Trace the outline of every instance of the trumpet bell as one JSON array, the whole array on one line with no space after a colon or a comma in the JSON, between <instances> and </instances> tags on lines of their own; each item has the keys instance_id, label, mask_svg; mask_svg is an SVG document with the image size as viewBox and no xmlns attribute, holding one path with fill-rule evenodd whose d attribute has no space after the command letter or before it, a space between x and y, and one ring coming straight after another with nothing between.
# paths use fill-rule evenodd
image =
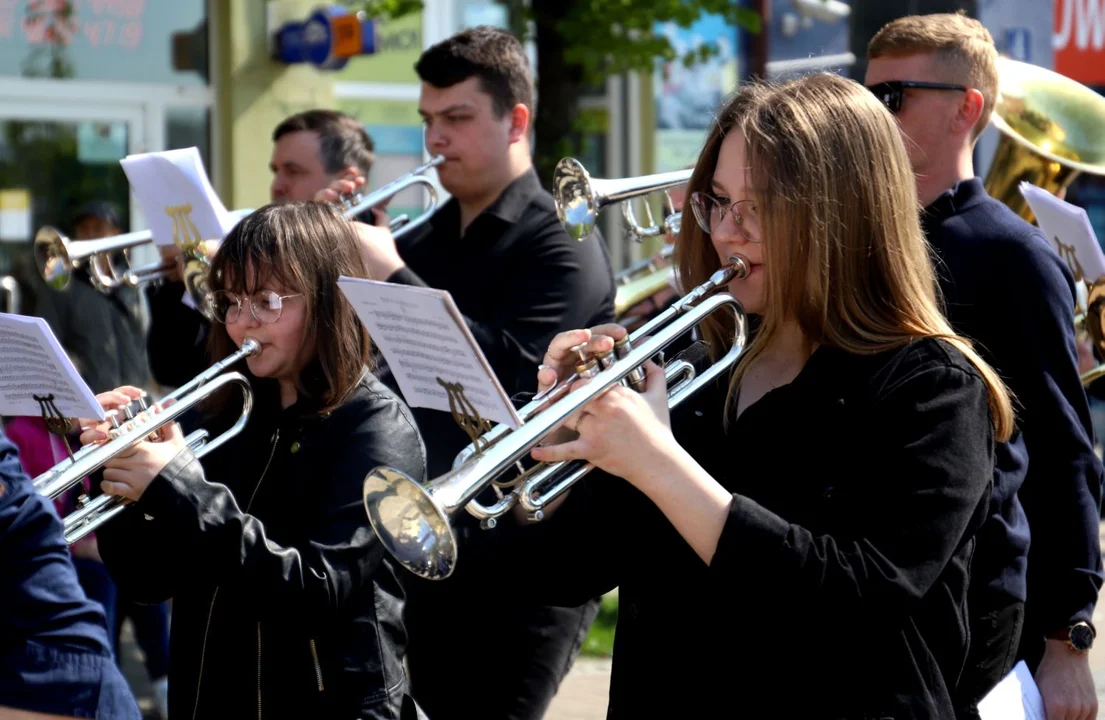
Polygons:
<instances>
[{"instance_id":1,"label":"trumpet bell","mask_svg":"<svg viewBox=\"0 0 1105 720\"><path fill-rule=\"evenodd\" d=\"M987 193L1005 204L1031 223L1034 218L1019 189L1020 182L1025 181L1057 195L1067 188L1079 173L1105 175L1105 98L1086 86L1051 70L1002 57L999 61L1000 92L990 120L1002 135L985 182Z\"/></svg>"},{"instance_id":2,"label":"trumpet bell","mask_svg":"<svg viewBox=\"0 0 1105 720\"><path fill-rule=\"evenodd\" d=\"M586 168L575 158L564 158L557 165L554 172L553 185L558 217L573 239L581 240L593 231L600 205L600 199L596 192Z\"/></svg>"},{"instance_id":3,"label":"trumpet bell","mask_svg":"<svg viewBox=\"0 0 1105 720\"><path fill-rule=\"evenodd\" d=\"M377 467L366 477L363 487L363 501L370 522L383 546L393 558L413 572L428 579L441 580L451 575L457 561L457 540L450 523L448 514L434 498L433 489L422 486L400 471L391 468Z\"/></svg>"},{"instance_id":4,"label":"trumpet bell","mask_svg":"<svg viewBox=\"0 0 1105 720\"><path fill-rule=\"evenodd\" d=\"M36 265L44 282L50 287L57 290L65 290L69 285L74 267L70 259L68 238L54 227L46 226L39 229L36 233L33 245L33 252Z\"/></svg>"}]
</instances>

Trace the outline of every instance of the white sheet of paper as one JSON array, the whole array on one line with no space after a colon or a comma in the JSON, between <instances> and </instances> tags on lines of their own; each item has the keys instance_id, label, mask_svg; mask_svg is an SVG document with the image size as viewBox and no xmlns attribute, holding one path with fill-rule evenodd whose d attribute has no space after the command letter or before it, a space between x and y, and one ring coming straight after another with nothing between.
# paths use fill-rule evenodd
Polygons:
<instances>
[{"instance_id":1,"label":"white sheet of paper","mask_svg":"<svg viewBox=\"0 0 1105 720\"><path fill-rule=\"evenodd\" d=\"M47 323L42 318L0 313L0 415L42 417L42 407L33 397L53 395L56 407L65 416L71 418L106 418L104 412L90 389L78 373Z\"/></svg>"},{"instance_id":2,"label":"white sheet of paper","mask_svg":"<svg viewBox=\"0 0 1105 720\"><path fill-rule=\"evenodd\" d=\"M1011 672L996 685L980 702L978 708L981 720L1045 720L1045 712L1042 697L1023 659L1017 663Z\"/></svg>"},{"instance_id":3,"label":"white sheet of paper","mask_svg":"<svg viewBox=\"0 0 1105 720\"><path fill-rule=\"evenodd\" d=\"M155 244L161 246L174 244L174 222L180 241L222 239L237 222L237 214L228 212L212 187L196 147L182 149L131 155L120 161L134 190L153 235ZM190 224L176 220L165 209L190 204ZM197 231L200 237L193 237Z\"/></svg>"},{"instance_id":4,"label":"white sheet of paper","mask_svg":"<svg viewBox=\"0 0 1105 720\"><path fill-rule=\"evenodd\" d=\"M1038 225L1062 257L1075 272L1076 279L1090 283L1105 276L1105 257L1086 212L1083 208L1073 205L1038 187L1026 182L1021 182L1019 188L1036 217Z\"/></svg>"},{"instance_id":5,"label":"white sheet of paper","mask_svg":"<svg viewBox=\"0 0 1105 720\"><path fill-rule=\"evenodd\" d=\"M450 412L449 395L437 380L461 384L467 397L482 418L516 428L521 425L521 420L459 312L450 294L445 291L342 276L337 285L350 301L373 341L385 358L409 406Z\"/></svg>"}]
</instances>

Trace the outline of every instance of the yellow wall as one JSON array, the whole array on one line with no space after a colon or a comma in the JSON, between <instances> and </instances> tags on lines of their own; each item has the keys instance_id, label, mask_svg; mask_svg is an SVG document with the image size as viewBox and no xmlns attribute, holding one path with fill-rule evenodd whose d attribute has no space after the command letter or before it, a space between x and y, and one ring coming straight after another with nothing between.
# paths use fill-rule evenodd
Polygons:
<instances>
[{"instance_id":1,"label":"yellow wall","mask_svg":"<svg viewBox=\"0 0 1105 720\"><path fill-rule=\"evenodd\" d=\"M421 17L416 13L379 29L377 55L352 59L340 72L322 72L308 64L288 66L270 60L266 24L266 3L255 0L231 0L212 4L212 13L217 13L213 77L217 92L212 124L220 154L215 187L228 208L256 208L268 201L269 169L272 130L285 117L310 108L323 107L352 111L363 123L418 124L415 102L389 102L358 100L335 101L332 84L336 81L418 83L413 66L421 52ZM303 21L318 4L318 0L279 0L268 4L274 8L277 26L286 21Z\"/></svg>"}]
</instances>

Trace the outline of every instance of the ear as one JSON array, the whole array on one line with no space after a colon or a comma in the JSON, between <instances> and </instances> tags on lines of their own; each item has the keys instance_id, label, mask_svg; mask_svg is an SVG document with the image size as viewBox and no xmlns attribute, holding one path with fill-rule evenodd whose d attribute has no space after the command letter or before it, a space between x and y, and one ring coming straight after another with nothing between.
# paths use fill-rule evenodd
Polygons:
<instances>
[{"instance_id":1,"label":"ear","mask_svg":"<svg viewBox=\"0 0 1105 720\"><path fill-rule=\"evenodd\" d=\"M511 122L509 134L510 143L514 143L526 138L528 132L531 117L529 108L525 105L520 103L514 106L510 112L510 118Z\"/></svg>"},{"instance_id":2,"label":"ear","mask_svg":"<svg viewBox=\"0 0 1105 720\"><path fill-rule=\"evenodd\" d=\"M970 133L979 121L985 105L985 98L977 88L969 88L964 94L953 122L953 129L960 133Z\"/></svg>"}]
</instances>

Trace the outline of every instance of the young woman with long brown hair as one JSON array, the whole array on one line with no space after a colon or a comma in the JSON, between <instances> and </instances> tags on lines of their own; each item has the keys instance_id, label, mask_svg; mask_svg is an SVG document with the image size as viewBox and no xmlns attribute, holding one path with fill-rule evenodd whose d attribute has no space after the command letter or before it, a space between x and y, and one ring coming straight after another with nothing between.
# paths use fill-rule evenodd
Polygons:
<instances>
[{"instance_id":1,"label":"young woman with long brown hair","mask_svg":"<svg viewBox=\"0 0 1105 720\"><path fill-rule=\"evenodd\" d=\"M577 436L532 451L538 461L585 459L615 478L591 474L547 521L516 529L510 542L531 572L504 579L530 595L568 604L618 586L620 599L609 717L952 718L951 693L967 655L966 586L975 533L986 513L995 443L1008 437L1014 421L1009 396L997 376L941 316L931 261L920 228L913 175L893 117L860 84L824 73L777 85L748 85L721 108L687 188L694 221L684 222L676 253L684 289L694 288L736 254L751 270L727 288L756 320L754 337L731 373L669 414L663 373L652 364L644 394L616 386L565 423ZM572 373L575 345L585 343L590 351L610 350L625 330L610 325L560 334L553 340L538 376L542 389ZM714 358L729 350L734 330L715 321L701 328Z\"/></svg>"},{"instance_id":2,"label":"young woman with long brown hair","mask_svg":"<svg viewBox=\"0 0 1105 720\"><path fill-rule=\"evenodd\" d=\"M115 582L137 601L160 602L172 597L170 703L172 717L327 717L396 718L413 709L402 664L406 637L401 618L402 590L363 514L361 487L365 475L380 463L399 463L420 478L425 472L424 448L408 407L373 376L370 340L353 309L336 286L340 275L365 276L354 229L329 205L295 203L263 207L242 220L225 238L212 262L210 307L216 320L210 346L213 361L228 356L249 337L260 342L260 353L246 359L246 370L255 404L245 431L199 461L183 444L180 428L171 424L160 442L143 441L105 465L103 490L133 500L133 505L99 531L100 549ZM215 434L238 409L219 407L205 425ZM99 396L106 408L126 402L132 388ZM104 426L83 433L83 443L103 440Z\"/></svg>"}]
</instances>

